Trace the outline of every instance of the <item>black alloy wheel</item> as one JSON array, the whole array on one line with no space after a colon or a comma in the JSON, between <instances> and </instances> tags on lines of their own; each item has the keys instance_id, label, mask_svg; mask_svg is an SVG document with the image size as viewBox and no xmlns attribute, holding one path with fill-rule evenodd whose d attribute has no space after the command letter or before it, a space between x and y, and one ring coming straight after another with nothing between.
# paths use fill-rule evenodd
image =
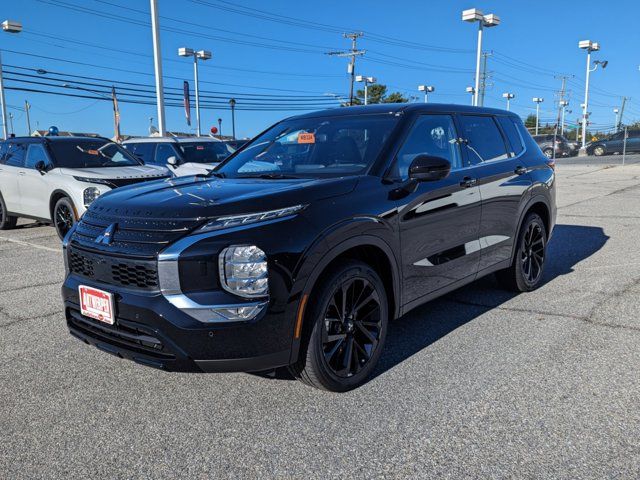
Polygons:
<instances>
[{"instance_id":1,"label":"black alloy wheel","mask_svg":"<svg viewBox=\"0 0 640 480\"><path fill-rule=\"evenodd\" d=\"M67 197L59 199L54 208L53 220L56 231L61 240L63 239L76 222L76 220L73 206L71 202Z\"/></svg>"},{"instance_id":2,"label":"black alloy wheel","mask_svg":"<svg viewBox=\"0 0 640 480\"><path fill-rule=\"evenodd\" d=\"M546 258L547 236L545 225L541 217L535 213L529 213L523 223L517 238L516 249L511 266L495 273L500 284L506 289L517 292L524 292L533 290L541 285Z\"/></svg>"},{"instance_id":3,"label":"black alloy wheel","mask_svg":"<svg viewBox=\"0 0 640 480\"><path fill-rule=\"evenodd\" d=\"M353 260L346 260L335 266L321 276L309 296L309 304L305 313L299 360L288 368L296 378L313 387L336 392L344 392L362 385L369 377L376 365L384 347L389 316L387 294L383 283L376 271L366 263Z\"/></svg>"},{"instance_id":4,"label":"black alloy wheel","mask_svg":"<svg viewBox=\"0 0 640 480\"><path fill-rule=\"evenodd\" d=\"M533 285L537 283L541 276L544 263L545 247L545 240L541 225L531 222L522 238L522 244L520 250L520 260L522 263L522 270L527 283Z\"/></svg>"},{"instance_id":5,"label":"black alloy wheel","mask_svg":"<svg viewBox=\"0 0 640 480\"><path fill-rule=\"evenodd\" d=\"M0 230L6 230L10 229L15 228L17 221L17 217L11 216L9 214L3 199L0 195Z\"/></svg>"},{"instance_id":6,"label":"black alloy wheel","mask_svg":"<svg viewBox=\"0 0 640 480\"><path fill-rule=\"evenodd\" d=\"M380 338L381 328L380 301L378 293L372 284L366 278L356 277L346 281L335 289L331 300L325 312L322 345L325 360L327 365L337 377L350 377L360 372L371 358L374 351L378 346Z\"/></svg>"}]
</instances>

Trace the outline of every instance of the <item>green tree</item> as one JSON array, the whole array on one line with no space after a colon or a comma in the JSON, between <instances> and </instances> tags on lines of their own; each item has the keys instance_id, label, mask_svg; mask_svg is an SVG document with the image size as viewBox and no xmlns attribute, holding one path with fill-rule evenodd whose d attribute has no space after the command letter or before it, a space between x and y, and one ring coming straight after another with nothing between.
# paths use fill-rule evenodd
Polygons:
<instances>
[{"instance_id":1,"label":"green tree","mask_svg":"<svg viewBox=\"0 0 640 480\"><path fill-rule=\"evenodd\" d=\"M529 129L534 128L535 130L536 122L536 116L533 114L529 114L526 118L524 124L525 122L525 127L527 127Z\"/></svg>"},{"instance_id":2,"label":"green tree","mask_svg":"<svg viewBox=\"0 0 640 480\"><path fill-rule=\"evenodd\" d=\"M408 99L398 92L393 92L387 95L387 86L380 84L372 84L368 86L367 98L368 104L393 103L404 103L408 102ZM356 91L356 95L354 98L354 105L364 105L364 89L360 89Z\"/></svg>"}]
</instances>

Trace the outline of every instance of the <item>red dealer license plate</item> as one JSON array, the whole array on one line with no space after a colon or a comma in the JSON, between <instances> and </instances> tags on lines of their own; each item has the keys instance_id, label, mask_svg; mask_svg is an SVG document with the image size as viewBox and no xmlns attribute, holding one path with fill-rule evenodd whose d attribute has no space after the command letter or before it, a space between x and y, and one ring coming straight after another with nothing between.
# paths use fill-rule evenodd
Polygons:
<instances>
[{"instance_id":1,"label":"red dealer license plate","mask_svg":"<svg viewBox=\"0 0 640 480\"><path fill-rule=\"evenodd\" d=\"M86 316L111 325L115 324L113 294L108 292L91 287L81 285L79 288L80 306L82 315Z\"/></svg>"}]
</instances>

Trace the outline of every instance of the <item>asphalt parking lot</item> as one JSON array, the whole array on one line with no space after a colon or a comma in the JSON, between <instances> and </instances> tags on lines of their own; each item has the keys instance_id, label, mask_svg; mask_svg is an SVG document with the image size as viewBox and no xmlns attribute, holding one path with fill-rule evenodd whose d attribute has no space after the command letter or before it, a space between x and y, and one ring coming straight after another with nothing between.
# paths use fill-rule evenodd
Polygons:
<instances>
[{"instance_id":1,"label":"asphalt parking lot","mask_svg":"<svg viewBox=\"0 0 640 480\"><path fill-rule=\"evenodd\" d=\"M0 232L0 478L245 478L266 477L321 478L350 475L364 477L513 478L639 478L640 472L640 247L640 156L630 156L624 169L618 157L558 160L558 223L551 244L544 285L534 293L515 295L498 290L493 278L484 279L413 311L392 325L383 359L372 381L347 395L321 392L294 381L246 374L169 374L115 358L75 340L67 333L58 292L64 273L58 240L52 228L25 223L17 230Z\"/></svg>"}]
</instances>

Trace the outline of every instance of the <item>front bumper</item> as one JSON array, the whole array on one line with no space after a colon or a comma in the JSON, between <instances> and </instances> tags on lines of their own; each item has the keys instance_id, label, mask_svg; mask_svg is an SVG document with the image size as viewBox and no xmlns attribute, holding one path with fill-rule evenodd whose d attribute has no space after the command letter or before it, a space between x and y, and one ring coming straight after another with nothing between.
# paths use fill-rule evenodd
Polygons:
<instances>
[{"instance_id":1,"label":"front bumper","mask_svg":"<svg viewBox=\"0 0 640 480\"><path fill-rule=\"evenodd\" d=\"M160 292L144 292L90 281L77 275L69 274L61 288L67 324L70 333L84 342L121 358L129 359L141 364L169 371L212 372L253 371L270 370L290 363L292 322L286 317L284 310L278 313L276 306L270 305L260 314L250 321L209 324L198 321L172 304ZM114 293L116 321L112 327L84 316L80 313L78 290L79 285L88 285Z\"/></svg>"}]
</instances>

